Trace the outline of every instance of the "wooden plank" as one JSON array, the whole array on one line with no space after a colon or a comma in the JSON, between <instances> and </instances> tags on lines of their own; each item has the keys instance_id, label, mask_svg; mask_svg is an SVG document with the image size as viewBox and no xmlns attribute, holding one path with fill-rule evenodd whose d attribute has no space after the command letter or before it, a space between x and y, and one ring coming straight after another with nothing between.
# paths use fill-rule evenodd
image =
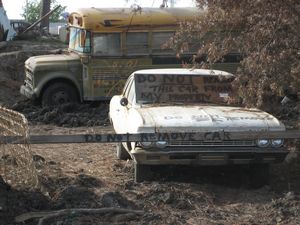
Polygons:
<instances>
[{"instance_id":1,"label":"wooden plank","mask_svg":"<svg viewBox=\"0 0 300 225\"><path fill-rule=\"evenodd\" d=\"M238 140L273 139L300 139L300 130L288 130L290 131L254 132L225 132L221 131L211 132L187 133L153 133L131 134L86 134L64 135L34 135L30 136L29 140L25 140L23 136L0 136L0 143L9 144L18 144L22 143L39 144L61 144L84 143L107 143L130 142L136 142L141 141L145 142L152 141L198 141L204 141L215 142L227 140Z\"/></svg>"}]
</instances>

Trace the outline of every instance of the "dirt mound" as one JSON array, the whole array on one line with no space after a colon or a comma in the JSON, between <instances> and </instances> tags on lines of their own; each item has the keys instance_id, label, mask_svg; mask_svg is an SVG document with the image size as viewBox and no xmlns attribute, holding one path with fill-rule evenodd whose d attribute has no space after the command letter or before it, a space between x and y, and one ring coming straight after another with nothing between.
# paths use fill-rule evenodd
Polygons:
<instances>
[{"instance_id":1,"label":"dirt mound","mask_svg":"<svg viewBox=\"0 0 300 225\"><path fill-rule=\"evenodd\" d=\"M43 41L10 41L4 46L0 47L0 72L5 72L10 76L8 78L11 80L23 82L24 80L24 63L28 58L32 56L39 55L50 54L56 52L60 49L66 48L66 45L56 41ZM3 74L0 73L0 78L3 78Z\"/></svg>"},{"instance_id":2,"label":"dirt mound","mask_svg":"<svg viewBox=\"0 0 300 225\"><path fill-rule=\"evenodd\" d=\"M101 202L102 206L107 207L125 208L136 209L137 207L135 203L129 200L120 193L117 191L115 192L107 192L103 194L101 198Z\"/></svg>"},{"instance_id":3,"label":"dirt mound","mask_svg":"<svg viewBox=\"0 0 300 225\"><path fill-rule=\"evenodd\" d=\"M73 127L86 126L90 127L97 126L105 126L109 124L108 115L108 103L86 104L64 104L57 106L51 106L43 107L39 105L35 105L29 100L24 101L20 101L13 105L11 108L24 114L31 124L37 124L41 123L46 124L52 124L60 126L69 127Z\"/></svg>"},{"instance_id":4,"label":"dirt mound","mask_svg":"<svg viewBox=\"0 0 300 225\"><path fill-rule=\"evenodd\" d=\"M14 80L6 78L8 76L7 73L3 72L0 71L0 105L5 106L10 106L14 104L19 101L24 99L19 93L21 82Z\"/></svg>"},{"instance_id":5,"label":"dirt mound","mask_svg":"<svg viewBox=\"0 0 300 225\"><path fill-rule=\"evenodd\" d=\"M57 41L47 41L38 40L34 41L19 41L1 42L0 51L0 105L8 106L9 107L19 101L25 98L19 94L19 90L21 85L24 81L24 62L30 57L36 55L48 54L52 53L58 49L64 48L67 46Z\"/></svg>"}]
</instances>

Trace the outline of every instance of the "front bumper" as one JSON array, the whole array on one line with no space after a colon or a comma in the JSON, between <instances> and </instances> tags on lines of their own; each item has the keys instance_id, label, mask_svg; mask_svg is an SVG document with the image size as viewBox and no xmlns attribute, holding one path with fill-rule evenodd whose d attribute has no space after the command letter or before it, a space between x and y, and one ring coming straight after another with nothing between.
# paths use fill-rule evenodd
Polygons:
<instances>
[{"instance_id":1,"label":"front bumper","mask_svg":"<svg viewBox=\"0 0 300 225\"><path fill-rule=\"evenodd\" d=\"M236 149L223 147L203 148L181 148L180 150L176 148L167 148L163 150L152 150L154 151L146 150L138 147L131 151L131 153L134 159L138 164L156 165L220 165L239 164L262 163L279 163L283 161L288 153L288 151L284 148L260 148L256 147L242 148Z\"/></svg>"},{"instance_id":2,"label":"front bumper","mask_svg":"<svg viewBox=\"0 0 300 225\"><path fill-rule=\"evenodd\" d=\"M35 100L37 97L35 93L28 87L24 85L23 84L20 88L20 93L30 99Z\"/></svg>"}]
</instances>

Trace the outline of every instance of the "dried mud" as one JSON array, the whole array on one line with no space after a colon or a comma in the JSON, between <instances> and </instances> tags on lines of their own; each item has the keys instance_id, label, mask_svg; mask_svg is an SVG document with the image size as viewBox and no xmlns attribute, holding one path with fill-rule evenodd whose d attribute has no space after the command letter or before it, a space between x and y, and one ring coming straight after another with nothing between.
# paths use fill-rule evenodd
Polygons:
<instances>
[{"instance_id":1,"label":"dried mud","mask_svg":"<svg viewBox=\"0 0 300 225\"><path fill-rule=\"evenodd\" d=\"M133 183L133 161L117 161L114 144L90 144L32 145L33 157L40 178L41 188L35 191L25 190L21 188L13 188L0 181L0 224L7 225L18 224L13 220L20 214L33 211L37 212L70 208L97 208L110 207L143 210L144 214L140 216L131 213L125 214L105 214L83 215L72 214L47 220L44 224L59 225L130 224L191 224L300 224L300 169L299 144L290 144L292 152L283 164L272 166L270 184L259 188L253 188L246 170L239 167L153 167L153 182ZM4 63L3 58L7 52L24 50L24 45L30 51L30 45L35 46L34 49L49 51L58 47L54 44L21 42L9 43L10 47L0 48L0 104L23 113L29 120L31 134L61 134L94 133L113 132L107 120L108 103L75 105L68 104L57 107L42 107L22 98L19 94L18 90L23 78L23 64L26 57L14 57L10 63ZM299 102L277 110L277 116L290 128L299 127ZM0 159L0 163L8 163L13 166L13 158L6 157ZM37 219L31 219L22 224L34 225L38 223ZM36 53L26 53L27 57Z\"/></svg>"},{"instance_id":2,"label":"dried mud","mask_svg":"<svg viewBox=\"0 0 300 225\"><path fill-rule=\"evenodd\" d=\"M10 108L24 114L31 124L53 124L58 126L69 127L75 127L86 126L90 127L97 126L106 126L109 124L108 115L108 103L106 102L99 103L81 104L64 104L57 106L42 106L38 104L36 105L28 100L23 100L25 101L20 101L11 106Z\"/></svg>"}]
</instances>

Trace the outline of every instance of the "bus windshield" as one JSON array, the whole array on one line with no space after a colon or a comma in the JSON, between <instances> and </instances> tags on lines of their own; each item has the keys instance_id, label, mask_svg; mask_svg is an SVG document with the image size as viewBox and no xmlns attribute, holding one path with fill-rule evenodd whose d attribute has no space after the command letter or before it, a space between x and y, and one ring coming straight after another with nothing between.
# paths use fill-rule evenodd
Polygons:
<instances>
[{"instance_id":1,"label":"bus windshield","mask_svg":"<svg viewBox=\"0 0 300 225\"><path fill-rule=\"evenodd\" d=\"M70 30L69 49L77 52L84 53L90 53L91 47L91 37L90 32L89 32L85 30L72 27L71 26Z\"/></svg>"}]
</instances>

